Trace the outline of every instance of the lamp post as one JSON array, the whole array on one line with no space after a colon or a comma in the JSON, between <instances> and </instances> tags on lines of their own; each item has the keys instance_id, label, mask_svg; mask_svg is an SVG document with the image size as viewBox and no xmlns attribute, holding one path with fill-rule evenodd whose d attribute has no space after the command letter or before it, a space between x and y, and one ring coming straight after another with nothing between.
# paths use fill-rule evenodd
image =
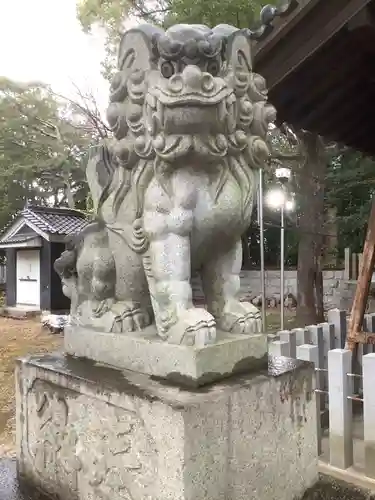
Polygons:
<instances>
[{"instance_id":1,"label":"lamp post","mask_svg":"<svg viewBox=\"0 0 375 500\"><path fill-rule=\"evenodd\" d=\"M291 199L287 200L287 193L285 187L291 176L291 172L290 168L281 167L277 168L275 173L276 177L281 184L281 188L269 191L267 195L267 204L274 209L280 209L280 316L281 330L284 330L284 305L285 271L285 211L293 210L294 206L294 201Z\"/></svg>"},{"instance_id":2,"label":"lamp post","mask_svg":"<svg viewBox=\"0 0 375 500\"><path fill-rule=\"evenodd\" d=\"M261 312L263 332L267 332L266 323L266 304L265 281L265 267L264 244L264 230L263 207L263 173L262 169L259 169L259 177L258 202L258 209L257 213L258 217L258 223L260 231L260 253L261 275L261 295L262 299L261 308Z\"/></svg>"}]
</instances>

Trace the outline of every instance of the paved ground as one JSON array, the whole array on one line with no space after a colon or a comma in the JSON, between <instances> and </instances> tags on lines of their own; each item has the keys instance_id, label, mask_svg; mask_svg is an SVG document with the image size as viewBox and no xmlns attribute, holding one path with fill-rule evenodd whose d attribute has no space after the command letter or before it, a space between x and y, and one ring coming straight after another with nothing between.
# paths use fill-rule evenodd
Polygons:
<instances>
[{"instance_id":1,"label":"paved ground","mask_svg":"<svg viewBox=\"0 0 375 500\"><path fill-rule=\"evenodd\" d=\"M19 487L16 475L16 464L15 460L9 459L0 459L0 500L49 500L47 497L35 491L33 492L25 490L26 491L22 491Z\"/></svg>"},{"instance_id":2,"label":"paved ground","mask_svg":"<svg viewBox=\"0 0 375 500\"><path fill-rule=\"evenodd\" d=\"M0 456L14 454L15 413L14 374L15 362L17 358L27 355L29 353L38 353L52 351L58 349L62 343L62 337L59 335L53 335L41 328L40 320L36 318L23 320L0 317Z\"/></svg>"},{"instance_id":3,"label":"paved ground","mask_svg":"<svg viewBox=\"0 0 375 500\"><path fill-rule=\"evenodd\" d=\"M357 488L333 479L326 476L322 476L318 484L306 493L302 500L375 500L375 496L368 491Z\"/></svg>"}]
</instances>

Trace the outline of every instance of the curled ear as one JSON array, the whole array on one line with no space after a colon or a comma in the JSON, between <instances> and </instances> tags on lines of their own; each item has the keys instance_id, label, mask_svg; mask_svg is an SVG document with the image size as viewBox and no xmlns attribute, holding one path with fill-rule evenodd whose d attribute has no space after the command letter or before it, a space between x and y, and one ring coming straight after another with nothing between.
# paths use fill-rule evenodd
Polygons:
<instances>
[{"instance_id":1,"label":"curled ear","mask_svg":"<svg viewBox=\"0 0 375 500\"><path fill-rule=\"evenodd\" d=\"M251 42L246 33L241 30L237 30L228 38L227 45L227 54L226 58L229 65L235 70L241 70L248 73L252 72L252 65Z\"/></svg>"},{"instance_id":2,"label":"curled ear","mask_svg":"<svg viewBox=\"0 0 375 500\"><path fill-rule=\"evenodd\" d=\"M132 71L131 72L138 70L143 71L150 70L154 63L154 57L153 47L156 38L164 33L162 30L151 25L145 24L125 32L120 43L118 58L118 70L122 72Z\"/></svg>"},{"instance_id":3,"label":"curled ear","mask_svg":"<svg viewBox=\"0 0 375 500\"><path fill-rule=\"evenodd\" d=\"M111 84L110 95L110 102L107 112L107 117L109 124L117 139L121 139L125 137L128 131L129 126L127 118L126 107L124 103L129 91L129 81L132 82L133 97L137 95L143 96L144 75L156 64L154 49L155 40L164 32L158 28L146 24L130 30L124 34L120 43L118 58L118 71L114 76Z\"/></svg>"}]
</instances>

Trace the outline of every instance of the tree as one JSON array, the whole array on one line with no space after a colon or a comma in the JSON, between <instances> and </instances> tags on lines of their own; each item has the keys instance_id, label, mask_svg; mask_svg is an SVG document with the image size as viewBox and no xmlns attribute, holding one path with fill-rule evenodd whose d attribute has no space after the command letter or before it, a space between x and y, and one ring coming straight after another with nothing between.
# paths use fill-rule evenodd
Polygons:
<instances>
[{"instance_id":1,"label":"tree","mask_svg":"<svg viewBox=\"0 0 375 500\"><path fill-rule=\"evenodd\" d=\"M126 21L133 17L137 19L166 27L178 23L190 23L205 24L212 26L223 23L231 24L241 28L245 28L253 26L264 3L262 0L237 0L225 2L221 0L200 0L192 2L188 0L155 0L151 2L146 0L83 0L78 3L77 10L77 16L85 33L91 33L94 27L99 27L106 33L105 42L106 56L102 64L102 74L107 79L111 79L115 71L117 50L121 36L125 29Z\"/></svg>"},{"instance_id":2,"label":"tree","mask_svg":"<svg viewBox=\"0 0 375 500\"><path fill-rule=\"evenodd\" d=\"M304 130L293 132L290 127L283 126L283 130L286 134L277 133L278 143L272 140L273 156L280 161L291 161L294 175L294 190L296 194L296 214L295 219L296 233L298 240L298 260L297 281L298 285L297 312L297 319L300 324L309 324L323 321L324 317L323 298L323 266L328 260L328 252L334 252L335 260L337 256L337 245L340 240L336 220L337 208L334 203L333 180L340 178L341 170L338 159L348 154L348 148L325 141L322 137ZM297 149L291 150L288 141L297 145ZM327 174L330 170L333 174L330 185ZM352 171L353 181L356 175L356 170ZM329 204L328 199L333 200Z\"/></svg>"},{"instance_id":3,"label":"tree","mask_svg":"<svg viewBox=\"0 0 375 500\"><path fill-rule=\"evenodd\" d=\"M325 199L325 175L332 156L332 146L327 147L322 138L306 131L292 132L287 126L283 131L277 131L276 137L271 137L272 157L279 162L291 162L296 173L296 192L298 192L298 209L295 223L298 229L298 235L293 235L291 247L295 248L298 243L298 294L299 302L297 315L301 323L314 323L323 319L322 256L324 251L324 238L322 233L324 229ZM107 35L112 47L116 45L126 16L132 14L140 17L144 20L158 22L166 27L175 23L204 23L212 26L222 23L234 24L240 28L253 27L264 0L234 0L230 1L214 0L210 2L206 0L162 0L148 8L151 2L132 0L112 1L84 0L79 13L79 17L84 28L89 31L98 22L107 25ZM259 237L253 226L248 234L248 249L258 243ZM275 253L275 232L269 229L266 244ZM252 258L246 263L251 264Z\"/></svg>"},{"instance_id":4,"label":"tree","mask_svg":"<svg viewBox=\"0 0 375 500\"><path fill-rule=\"evenodd\" d=\"M85 110L85 103L77 104L58 97L45 85L37 83L21 84L2 78L0 84L0 221L2 227L17 210L22 208L26 201L55 206L68 205L72 207L86 208L87 189L84 172L85 157L89 146L97 141L99 130L93 122L96 111L92 111L91 122L89 112Z\"/></svg>"},{"instance_id":5,"label":"tree","mask_svg":"<svg viewBox=\"0 0 375 500\"><path fill-rule=\"evenodd\" d=\"M177 23L205 24L209 26L214 26L218 24L224 23L236 26L239 28L248 28L253 27L265 2L257 0L239 0L223 2L222 0L212 0L209 2L202 0L192 2L189 0L170 0L170 10L166 15L163 23L167 26Z\"/></svg>"},{"instance_id":6,"label":"tree","mask_svg":"<svg viewBox=\"0 0 375 500\"><path fill-rule=\"evenodd\" d=\"M366 231L367 223L371 208L371 202L375 189L375 163L374 159L367 157L360 153L352 150L348 150L336 156L328 166L326 182L327 186L326 193L326 207L335 209L338 238L338 256L343 257L345 247L350 247L353 252L361 253Z\"/></svg>"},{"instance_id":7,"label":"tree","mask_svg":"<svg viewBox=\"0 0 375 500\"><path fill-rule=\"evenodd\" d=\"M328 162L326 145L321 137L306 131L299 131L299 135L304 152L304 161L296 171L296 178L298 186L298 226L300 233L299 237L297 279L298 292L297 301L297 320L302 324L306 325L324 321L323 296L323 280L322 271L324 216L324 202L325 176Z\"/></svg>"},{"instance_id":8,"label":"tree","mask_svg":"<svg viewBox=\"0 0 375 500\"><path fill-rule=\"evenodd\" d=\"M77 5L77 16L85 33L91 33L94 27L100 27L105 32L105 49L106 55L104 61L102 61L102 73L105 79L110 80L114 73L116 68L116 59L118 46L122 35L125 29L126 21L131 17L135 17L142 20L156 24L161 24L166 14L170 11L171 5L171 0L155 0L152 2L145 0L82 0Z\"/></svg>"}]
</instances>

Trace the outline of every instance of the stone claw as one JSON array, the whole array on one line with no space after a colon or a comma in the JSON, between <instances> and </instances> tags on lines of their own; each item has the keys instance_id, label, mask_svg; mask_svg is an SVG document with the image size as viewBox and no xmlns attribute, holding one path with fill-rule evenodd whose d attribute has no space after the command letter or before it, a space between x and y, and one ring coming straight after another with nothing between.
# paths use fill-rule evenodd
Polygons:
<instances>
[{"instance_id":1,"label":"stone claw","mask_svg":"<svg viewBox=\"0 0 375 500\"><path fill-rule=\"evenodd\" d=\"M92 314L94 318L99 318L111 310L115 302L115 298L108 298L101 301L97 301L93 300L92 303Z\"/></svg>"},{"instance_id":2,"label":"stone claw","mask_svg":"<svg viewBox=\"0 0 375 500\"><path fill-rule=\"evenodd\" d=\"M261 333L263 329L262 324L261 315L258 309L252 304L245 302L233 301L225 306L222 314L218 320L219 327L228 332L235 334L250 334Z\"/></svg>"},{"instance_id":3,"label":"stone claw","mask_svg":"<svg viewBox=\"0 0 375 500\"><path fill-rule=\"evenodd\" d=\"M129 302L117 302L112 308L112 312L117 316L112 329L113 332L122 333L138 331L141 331L151 324L152 320L148 311L143 309L136 304Z\"/></svg>"},{"instance_id":4,"label":"stone claw","mask_svg":"<svg viewBox=\"0 0 375 500\"><path fill-rule=\"evenodd\" d=\"M192 308L185 311L179 316L179 320L171 327L168 333L168 343L181 344L199 347L204 347L205 345L214 344L216 340L216 323L214 318L207 310L200 308Z\"/></svg>"}]
</instances>

